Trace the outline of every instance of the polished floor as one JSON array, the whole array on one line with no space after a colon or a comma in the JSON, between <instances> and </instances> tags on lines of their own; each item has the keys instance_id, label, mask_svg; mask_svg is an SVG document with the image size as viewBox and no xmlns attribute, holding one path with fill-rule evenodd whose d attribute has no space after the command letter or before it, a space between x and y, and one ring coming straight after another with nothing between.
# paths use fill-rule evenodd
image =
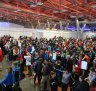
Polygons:
<instances>
[{"instance_id":1,"label":"polished floor","mask_svg":"<svg viewBox=\"0 0 96 91\"><path fill-rule=\"evenodd\" d=\"M39 89L40 89L38 85L36 86L34 86L33 79L26 76L26 78L20 82L20 86L22 90L23 91L39 91ZM4 70L0 71L0 80L3 79L4 75L6 71L6 67L7 69L10 65L9 61L8 63L7 61L7 57L5 57L3 63L3 69ZM61 91L61 88L59 86L58 91ZM70 91L69 89L68 91Z\"/></svg>"}]
</instances>

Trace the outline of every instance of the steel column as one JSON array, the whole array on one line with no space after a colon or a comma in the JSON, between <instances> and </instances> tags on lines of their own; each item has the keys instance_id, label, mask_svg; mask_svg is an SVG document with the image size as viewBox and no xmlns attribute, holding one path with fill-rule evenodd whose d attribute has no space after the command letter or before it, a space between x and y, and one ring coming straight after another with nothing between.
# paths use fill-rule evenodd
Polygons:
<instances>
[{"instance_id":1,"label":"steel column","mask_svg":"<svg viewBox=\"0 0 96 91\"><path fill-rule=\"evenodd\" d=\"M86 25L87 24L83 24L83 26L81 30L81 37L80 35L81 39L83 39L83 35Z\"/></svg>"},{"instance_id":2,"label":"steel column","mask_svg":"<svg viewBox=\"0 0 96 91\"><path fill-rule=\"evenodd\" d=\"M81 35L79 22L78 18L76 18L76 22L77 32L77 38L80 39L80 35Z\"/></svg>"},{"instance_id":3,"label":"steel column","mask_svg":"<svg viewBox=\"0 0 96 91\"><path fill-rule=\"evenodd\" d=\"M65 29L63 30L67 30L69 25L69 23L67 23Z\"/></svg>"}]
</instances>

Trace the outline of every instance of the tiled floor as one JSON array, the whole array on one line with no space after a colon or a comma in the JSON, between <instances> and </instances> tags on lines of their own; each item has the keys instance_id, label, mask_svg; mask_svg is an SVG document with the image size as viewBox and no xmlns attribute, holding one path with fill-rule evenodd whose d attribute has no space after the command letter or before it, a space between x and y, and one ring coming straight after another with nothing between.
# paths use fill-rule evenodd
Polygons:
<instances>
[{"instance_id":1,"label":"tiled floor","mask_svg":"<svg viewBox=\"0 0 96 91\"><path fill-rule=\"evenodd\" d=\"M33 79L31 78L26 77L25 79L20 82L20 84L22 91L39 91L39 86L34 86ZM3 63L3 71L0 72L0 80L4 77L5 71L6 68L10 66L9 62L7 62L7 57L5 57ZM61 88L59 86L58 91L61 91ZM68 91L70 91L69 89Z\"/></svg>"}]
</instances>

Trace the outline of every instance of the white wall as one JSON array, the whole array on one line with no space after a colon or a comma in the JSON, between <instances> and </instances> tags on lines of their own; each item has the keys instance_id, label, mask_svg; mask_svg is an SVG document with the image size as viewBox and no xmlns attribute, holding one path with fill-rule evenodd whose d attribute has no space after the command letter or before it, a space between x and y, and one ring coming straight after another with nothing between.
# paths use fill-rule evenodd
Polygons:
<instances>
[{"instance_id":1,"label":"white wall","mask_svg":"<svg viewBox=\"0 0 96 91\"><path fill-rule=\"evenodd\" d=\"M55 36L59 37L60 36L64 37L65 38L71 38L69 37L76 38L77 37L76 34L77 36L76 32L66 31L60 31L62 30L58 31L54 31L50 30L52 31L44 30L33 29L23 28L0 28L0 36L6 35L10 35L9 34L14 37L17 38L21 35L22 36L31 36L35 38L36 36L38 38L45 37L49 39L49 38L53 38Z\"/></svg>"},{"instance_id":2,"label":"white wall","mask_svg":"<svg viewBox=\"0 0 96 91\"><path fill-rule=\"evenodd\" d=\"M19 36L30 36L28 37L32 36L33 38L37 37L38 38L46 37L47 39L52 38L55 36L59 37L60 36L64 37L65 38L77 38L77 32L75 31L66 31L62 30L64 31L58 30L54 31L50 30L52 31L48 30L40 30L36 29L22 28L0 28L0 36L6 35L10 35L9 34L15 38L17 39ZM86 31L83 35L83 38L87 38L85 37L87 36L91 37L92 35L96 36L96 32L92 33L94 32L87 32L86 34Z\"/></svg>"},{"instance_id":3,"label":"white wall","mask_svg":"<svg viewBox=\"0 0 96 91\"><path fill-rule=\"evenodd\" d=\"M9 28L24 28L24 26L12 23L4 22L0 22L0 28L6 28L4 27Z\"/></svg>"},{"instance_id":4,"label":"white wall","mask_svg":"<svg viewBox=\"0 0 96 91\"><path fill-rule=\"evenodd\" d=\"M17 39L20 35L23 36L32 36L32 34L34 38L35 36L35 30L24 28L0 28L0 36L6 35L10 35L9 34L15 38Z\"/></svg>"},{"instance_id":5,"label":"white wall","mask_svg":"<svg viewBox=\"0 0 96 91\"><path fill-rule=\"evenodd\" d=\"M75 32L71 31L66 31L62 30L64 31L59 30L55 31L51 31L45 30L44 33L44 37L47 37L49 40L49 38L53 38L54 36L58 36L56 37L62 36L64 38L71 38L69 37L73 38L77 38L77 32L73 31Z\"/></svg>"},{"instance_id":6,"label":"white wall","mask_svg":"<svg viewBox=\"0 0 96 91\"><path fill-rule=\"evenodd\" d=\"M85 32L83 35L83 39L84 39L88 36L89 37L96 36L96 32Z\"/></svg>"}]
</instances>

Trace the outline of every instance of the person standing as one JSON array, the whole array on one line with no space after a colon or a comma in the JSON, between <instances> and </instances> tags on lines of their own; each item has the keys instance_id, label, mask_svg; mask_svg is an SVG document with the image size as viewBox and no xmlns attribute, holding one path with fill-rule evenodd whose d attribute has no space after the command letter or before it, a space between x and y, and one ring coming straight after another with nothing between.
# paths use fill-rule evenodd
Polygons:
<instances>
[{"instance_id":1,"label":"person standing","mask_svg":"<svg viewBox=\"0 0 96 91\"><path fill-rule=\"evenodd\" d=\"M58 80L55 73L54 72L51 76L50 81L51 91L57 91L58 89Z\"/></svg>"},{"instance_id":2,"label":"person standing","mask_svg":"<svg viewBox=\"0 0 96 91\"><path fill-rule=\"evenodd\" d=\"M44 91L45 89L44 90L45 83L47 83L47 87L46 90L48 90L50 86L48 85L50 85L49 80L51 70L51 66L49 61L46 61L44 66L43 69L43 74L41 82L41 87L40 91Z\"/></svg>"},{"instance_id":3,"label":"person standing","mask_svg":"<svg viewBox=\"0 0 96 91\"><path fill-rule=\"evenodd\" d=\"M13 61L16 61L18 57L19 53L19 48L16 46L14 46L13 49Z\"/></svg>"},{"instance_id":4,"label":"person standing","mask_svg":"<svg viewBox=\"0 0 96 91\"><path fill-rule=\"evenodd\" d=\"M83 76L80 76L79 79L80 82L79 83L75 89L75 91L89 91L89 84L85 81Z\"/></svg>"},{"instance_id":5,"label":"person standing","mask_svg":"<svg viewBox=\"0 0 96 91\"><path fill-rule=\"evenodd\" d=\"M90 91L96 91L96 79L95 79L91 82L90 87Z\"/></svg>"},{"instance_id":6,"label":"person standing","mask_svg":"<svg viewBox=\"0 0 96 91\"><path fill-rule=\"evenodd\" d=\"M42 70L43 64L42 66L43 60L41 57L37 63L36 63L34 71L35 73L34 80L34 84L36 84L36 79L38 76L38 84L40 84L42 76Z\"/></svg>"},{"instance_id":7,"label":"person standing","mask_svg":"<svg viewBox=\"0 0 96 91\"><path fill-rule=\"evenodd\" d=\"M1 46L0 49L0 70L2 70L2 66L3 56L3 52Z\"/></svg>"},{"instance_id":8,"label":"person standing","mask_svg":"<svg viewBox=\"0 0 96 91\"><path fill-rule=\"evenodd\" d=\"M13 81L14 83L13 79L14 79L12 71L12 68L10 67L6 70L6 74L4 79L2 80L0 80L0 85L4 85L3 90L4 91L12 91Z\"/></svg>"},{"instance_id":9,"label":"person standing","mask_svg":"<svg viewBox=\"0 0 96 91\"><path fill-rule=\"evenodd\" d=\"M89 85L90 85L92 81L96 78L96 73L94 68L92 68L88 71L90 71L89 74L89 76L85 79L88 80Z\"/></svg>"},{"instance_id":10,"label":"person standing","mask_svg":"<svg viewBox=\"0 0 96 91\"><path fill-rule=\"evenodd\" d=\"M69 82L71 77L71 73L67 70L63 72L62 81L62 91L67 91Z\"/></svg>"}]
</instances>

